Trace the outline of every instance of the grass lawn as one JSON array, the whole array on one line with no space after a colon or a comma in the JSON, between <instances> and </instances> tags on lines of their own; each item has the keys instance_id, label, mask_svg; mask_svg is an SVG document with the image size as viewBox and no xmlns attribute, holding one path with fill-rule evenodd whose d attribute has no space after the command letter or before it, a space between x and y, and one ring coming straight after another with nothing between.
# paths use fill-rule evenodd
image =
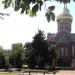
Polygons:
<instances>
[{"instance_id":1,"label":"grass lawn","mask_svg":"<svg viewBox=\"0 0 75 75\"><path fill-rule=\"evenodd\" d=\"M19 75L19 72L0 72L0 75Z\"/></svg>"}]
</instances>

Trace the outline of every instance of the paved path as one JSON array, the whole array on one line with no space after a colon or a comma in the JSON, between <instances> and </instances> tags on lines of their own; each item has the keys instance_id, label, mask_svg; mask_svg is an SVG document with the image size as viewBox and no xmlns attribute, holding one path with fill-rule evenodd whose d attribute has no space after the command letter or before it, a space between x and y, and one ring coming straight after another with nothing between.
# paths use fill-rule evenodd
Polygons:
<instances>
[{"instance_id":1,"label":"paved path","mask_svg":"<svg viewBox=\"0 0 75 75\"><path fill-rule=\"evenodd\" d=\"M75 70L61 70L63 71L59 71L55 74L49 73L51 74L45 74L46 75L75 75ZM44 74L40 73L31 73L30 75L44 75ZM23 73L25 74L20 74L23 75L29 75L28 73Z\"/></svg>"},{"instance_id":2,"label":"paved path","mask_svg":"<svg viewBox=\"0 0 75 75\"><path fill-rule=\"evenodd\" d=\"M63 70L58 72L57 71L56 75L75 75L75 70Z\"/></svg>"}]
</instances>

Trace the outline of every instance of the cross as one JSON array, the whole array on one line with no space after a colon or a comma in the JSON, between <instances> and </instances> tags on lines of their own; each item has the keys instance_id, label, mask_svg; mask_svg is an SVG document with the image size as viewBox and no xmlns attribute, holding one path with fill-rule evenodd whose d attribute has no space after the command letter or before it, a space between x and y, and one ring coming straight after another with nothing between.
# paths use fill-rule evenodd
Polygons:
<instances>
[{"instance_id":1,"label":"cross","mask_svg":"<svg viewBox=\"0 0 75 75\"><path fill-rule=\"evenodd\" d=\"M64 8L67 8L67 4L64 3Z\"/></svg>"}]
</instances>

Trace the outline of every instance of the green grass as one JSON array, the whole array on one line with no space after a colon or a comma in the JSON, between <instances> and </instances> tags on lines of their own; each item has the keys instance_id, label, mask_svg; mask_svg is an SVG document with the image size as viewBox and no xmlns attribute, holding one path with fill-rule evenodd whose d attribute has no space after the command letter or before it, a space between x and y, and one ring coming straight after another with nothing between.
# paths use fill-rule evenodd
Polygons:
<instances>
[{"instance_id":1,"label":"green grass","mask_svg":"<svg viewBox=\"0 0 75 75\"><path fill-rule=\"evenodd\" d=\"M19 75L19 72L0 72L0 75Z\"/></svg>"}]
</instances>

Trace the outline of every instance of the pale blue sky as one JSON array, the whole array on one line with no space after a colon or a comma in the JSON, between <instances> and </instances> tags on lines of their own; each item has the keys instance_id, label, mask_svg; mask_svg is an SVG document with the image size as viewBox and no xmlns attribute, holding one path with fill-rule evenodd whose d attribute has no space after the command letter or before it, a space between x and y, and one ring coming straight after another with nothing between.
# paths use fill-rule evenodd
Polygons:
<instances>
[{"instance_id":1,"label":"pale blue sky","mask_svg":"<svg viewBox=\"0 0 75 75\"><path fill-rule=\"evenodd\" d=\"M25 44L25 42L33 40L32 39L32 38L38 30L39 29L43 30L45 33L46 35L48 32L55 33L57 32L57 24L56 22L52 22L52 20L49 24L47 21L45 15L45 11L44 7L42 7L42 11L40 13L39 11L37 16L32 18L24 14L22 16L19 12L15 12L14 13L13 8L9 8L4 10L2 6L2 4L0 4L0 12L5 12L10 14L10 16L4 16L5 19L4 20L0 19L0 46L3 46L4 49L10 49L13 42L14 43L21 43ZM74 12L75 7L75 3L71 2L71 4L68 4L68 8L69 8L71 15L72 13L73 18L72 29L72 33L75 33L75 10ZM51 4L49 2L45 4L48 5L53 5L52 4L56 5L55 11L54 11L56 15L60 13L61 12L63 8L63 4L56 3L52 2Z\"/></svg>"}]
</instances>

